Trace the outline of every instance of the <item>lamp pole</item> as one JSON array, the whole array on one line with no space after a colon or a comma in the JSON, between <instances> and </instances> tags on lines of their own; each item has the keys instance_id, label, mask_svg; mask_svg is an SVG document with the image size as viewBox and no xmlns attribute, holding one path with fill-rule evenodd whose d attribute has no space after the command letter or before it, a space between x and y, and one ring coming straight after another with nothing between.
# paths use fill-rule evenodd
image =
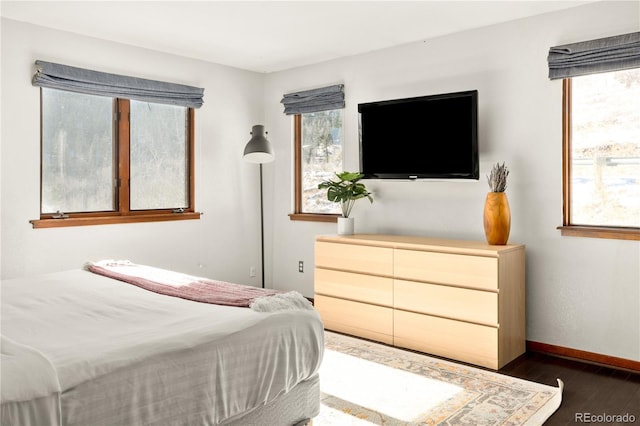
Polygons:
<instances>
[{"instance_id":1,"label":"lamp pole","mask_svg":"<svg viewBox=\"0 0 640 426\"><path fill-rule=\"evenodd\" d=\"M263 196L263 163L259 163L260 201L260 219L261 241L261 280L262 288L265 288L265 273L264 268L265 264L264 257L264 219Z\"/></svg>"},{"instance_id":2,"label":"lamp pole","mask_svg":"<svg viewBox=\"0 0 640 426\"><path fill-rule=\"evenodd\" d=\"M261 284L263 289L265 286L265 274L264 269L265 265L264 258L264 229L263 184L263 163L274 161L274 155L273 148L269 140L266 138L263 125L254 125L251 132L252 137L245 147L244 154L244 160L259 164L259 178L260 200L260 222L261 244Z\"/></svg>"}]
</instances>

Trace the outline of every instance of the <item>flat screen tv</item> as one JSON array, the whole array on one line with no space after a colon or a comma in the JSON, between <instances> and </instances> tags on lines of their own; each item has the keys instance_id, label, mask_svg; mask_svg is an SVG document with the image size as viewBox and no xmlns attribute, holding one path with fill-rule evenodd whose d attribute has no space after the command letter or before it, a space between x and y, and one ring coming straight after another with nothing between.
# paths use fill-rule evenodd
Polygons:
<instances>
[{"instance_id":1,"label":"flat screen tv","mask_svg":"<svg viewBox=\"0 0 640 426\"><path fill-rule=\"evenodd\" d=\"M477 126L477 90L358 104L360 124L360 169L366 178L383 179L479 179L479 168Z\"/></svg>"}]
</instances>

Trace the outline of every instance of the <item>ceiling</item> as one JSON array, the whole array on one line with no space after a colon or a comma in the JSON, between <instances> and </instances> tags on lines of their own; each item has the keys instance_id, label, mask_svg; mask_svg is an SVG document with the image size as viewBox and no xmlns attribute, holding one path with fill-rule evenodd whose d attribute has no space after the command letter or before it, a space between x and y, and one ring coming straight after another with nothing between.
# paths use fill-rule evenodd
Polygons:
<instances>
[{"instance_id":1,"label":"ceiling","mask_svg":"<svg viewBox=\"0 0 640 426\"><path fill-rule=\"evenodd\" d=\"M6 18L107 40L258 72L274 72L418 41L466 30L581 5L588 1L313 1L9 1L1 0L0 14Z\"/></svg>"}]
</instances>

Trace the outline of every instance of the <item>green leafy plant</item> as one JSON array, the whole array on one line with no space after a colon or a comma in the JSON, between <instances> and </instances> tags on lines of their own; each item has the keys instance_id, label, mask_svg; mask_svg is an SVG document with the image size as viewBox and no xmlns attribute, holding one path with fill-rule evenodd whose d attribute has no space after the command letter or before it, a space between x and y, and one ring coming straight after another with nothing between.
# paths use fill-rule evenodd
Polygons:
<instances>
[{"instance_id":1,"label":"green leafy plant","mask_svg":"<svg viewBox=\"0 0 640 426\"><path fill-rule=\"evenodd\" d=\"M496 163L492 168L489 175L487 175L487 179L491 192L505 192L507 185L507 178L510 172L503 161L503 164Z\"/></svg>"},{"instance_id":2,"label":"green leafy plant","mask_svg":"<svg viewBox=\"0 0 640 426\"><path fill-rule=\"evenodd\" d=\"M330 201L340 203L343 217L348 218L356 201L363 198L368 198L371 203L373 202L372 194L367 190L365 185L359 182L365 175L355 172L349 172L345 171L341 173L336 173L337 180L327 180L322 182L318 185L318 189L327 189L327 197Z\"/></svg>"}]
</instances>

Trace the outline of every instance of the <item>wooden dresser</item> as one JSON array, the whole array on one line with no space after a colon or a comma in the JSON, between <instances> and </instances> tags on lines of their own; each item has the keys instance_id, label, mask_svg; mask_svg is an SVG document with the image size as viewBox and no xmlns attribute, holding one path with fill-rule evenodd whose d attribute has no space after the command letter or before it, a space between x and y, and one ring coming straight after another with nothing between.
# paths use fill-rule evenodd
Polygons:
<instances>
[{"instance_id":1,"label":"wooden dresser","mask_svg":"<svg viewBox=\"0 0 640 426\"><path fill-rule=\"evenodd\" d=\"M355 234L348 236L318 236L315 245L315 305L323 320L326 329L338 331L401 347L412 349L494 369L498 369L525 352L525 247L521 245L492 246L482 242L450 240L408 236Z\"/></svg>"}]
</instances>

